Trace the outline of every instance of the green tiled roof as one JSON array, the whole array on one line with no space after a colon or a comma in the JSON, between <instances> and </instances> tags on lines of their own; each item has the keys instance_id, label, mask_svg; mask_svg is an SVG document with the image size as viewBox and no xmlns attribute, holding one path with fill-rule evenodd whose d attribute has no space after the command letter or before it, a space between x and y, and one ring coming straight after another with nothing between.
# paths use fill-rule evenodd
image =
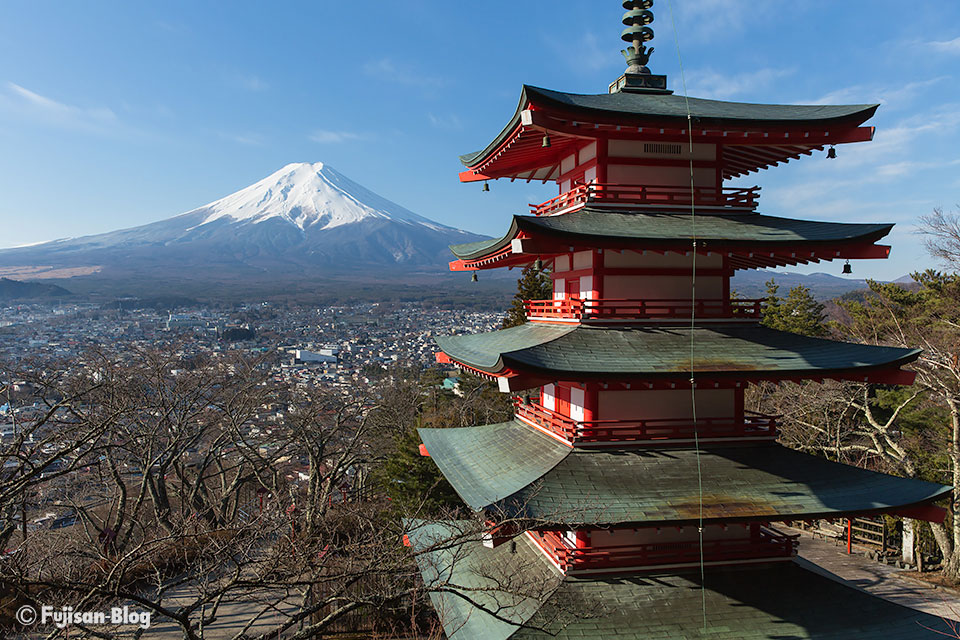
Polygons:
<instances>
[{"instance_id":1,"label":"green tiled roof","mask_svg":"<svg viewBox=\"0 0 960 640\"><path fill-rule=\"evenodd\" d=\"M556 216L514 216L510 229L502 238L451 246L451 250L459 259L475 259L507 247L521 230L535 237L543 236L590 244L599 241L622 240L623 248L662 247L675 246L687 251L693 234L693 219L689 213L659 213L644 211L612 211L588 207L575 212ZM849 242L875 242L888 234L893 224L836 223L791 219L752 213L739 214L701 214L696 216L696 237L708 249L759 248L781 246L798 247Z\"/></svg>"},{"instance_id":2,"label":"green tiled roof","mask_svg":"<svg viewBox=\"0 0 960 640\"><path fill-rule=\"evenodd\" d=\"M561 578L524 535L519 537L514 551L508 543L491 550L473 541L427 552L429 542L456 528L456 523L421 524L410 536L428 588L450 590L430 595L450 640L545 640L552 637L561 640L701 640L706 637L727 640L928 640L950 634L949 623L935 616L928 615L873 597L788 562L748 568L709 569L702 584L697 573L643 577ZM495 588L490 574L505 572L513 577L508 583L541 593L540 597L520 596ZM703 629L702 604L706 600L707 628ZM438 582L436 567L440 567L445 578ZM479 607L471 606L467 599L479 600ZM512 622L499 621L490 611Z\"/></svg>"},{"instance_id":3,"label":"green tiled roof","mask_svg":"<svg viewBox=\"0 0 960 640\"><path fill-rule=\"evenodd\" d=\"M630 377L657 378L687 376L690 371L691 337L694 347L694 375L698 377L741 376L749 375L785 377L835 373L867 368L898 366L916 360L921 350L844 343L782 332L755 325L705 325L698 327L609 327L553 325L541 323L526 323L517 327L481 334L449 336L436 339L438 346L453 359L480 370L496 373L507 367L520 371L534 371L562 378L566 376L578 379Z\"/></svg>"},{"instance_id":4,"label":"green tiled roof","mask_svg":"<svg viewBox=\"0 0 960 640\"><path fill-rule=\"evenodd\" d=\"M477 510L509 497L519 489L533 483L565 458L572 449L535 429L520 427L513 421L476 428L456 429L456 433L446 433L449 429L419 429L420 437L431 457L440 464L443 472L467 503ZM498 460L500 467L492 477L488 465L465 464L464 454L471 451L477 452L487 461Z\"/></svg>"},{"instance_id":5,"label":"green tiled roof","mask_svg":"<svg viewBox=\"0 0 960 640\"><path fill-rule=\"evenodd\" d=\"M529 100L541 105L546 102L596 112L686 120L688 104L692 116L702 121L717 122L724 121L797 123L814 121L821 122L851 119L861 122L871 117L879 105L875 104L845 105L792 105L743 103L703 99L670 94L629 93L575 94L556 91L525 85L524 89Z\"/></svg>"},{"instance_id":6,"label":"green tiled roof","mask_svg":"<svg viewBox=\"0 0 960 640\"><path fill-rule=\"evenodd\" d=\"M471 334L437 337L436 342L442 350L458 360L480 369L494 371L501 367L501 355L507 353L535 349L574 331L575 327L560 326L534 323L526 323L519 326L483 334Z\"/></svg>"},{"instance_id":7,"label":"green tiled roof","mask_svg":"<svg viewBox=\"0 0 960 640\"><path fill-rule=\"evenodd\" d=\"M508 243L512 239L512 235L510 239L491 239L455 245L451 245L450 248L454 255L462 259L470 257L484 255L490 251L490 249L499 248Z\"/></svg>"},{"instance_id":8,"label":"green tiled roof","mask_svg":"<svg viewBox=\"0 0 960 640\"><path fill-rule=\"evenodd\" d=\"M541 106L554 106L563 110L616 118L633 123L645 121L686 123L688 99L678 95L637 93L571 94L524 85L517 111L505 128L484 150L465 155L460 158L464 165L471 166L501 144L520 122L520 112L531 102ZM845 122L855 126L872 117L879 104L853 105L787 105L740 103L694 98L689 98L689 107L695 125L721 125L734 126L752 123L789 125L808 122L822 124Z\"/></svg>"},{"instance_id":9,"label":"green tiled roof","mask_svg":"<svg viewBox=\"0 0 960 640\"><path fill-rule=\"evenodd\" d=\"M548 594L559 585L560 577L544 559L528 552L524 544L524 554L506 554L501 551L511 545L505 545L493 553L473 553L474 549L487 551L477 539L470 540L467 534L473 527L470 522L452 522L434 523L415 521L407 523L411 545L417 553L416 561L426 584L433 588L449 589L450 591L432 591L430 596L436 611L441 615L448 640L507 640L528 620L536 614ZM528 584L538 583L544 586L531 595L518 588L513 591L497 589L498 584L516 584L520 573ZM468 539L464 544L444 544L448 540L459 540ZM497 579L504 574L508 579Z\"/></svg>"},{"instance_id":10,"label":"green tiled roof","mask_svg":"<svg viewBox=\"0 0 960 640\"><path fill-rule=\"evenodd\" d=\"M595 524L661 525L696 522L700 514L696 450L675 448L618 450L600 449L572 449L519 422L478 427L419 430L420 436L435 463L469 506L476 510L498 506L517 516L572 525ZM886 475L822 459L774 444L735 447L713 446L700 448L699 462L703 478L703 518L708 521L789 520L886 510L926 503L948 495L950 488L943 485Z\"/></svg>"}]
</instances>

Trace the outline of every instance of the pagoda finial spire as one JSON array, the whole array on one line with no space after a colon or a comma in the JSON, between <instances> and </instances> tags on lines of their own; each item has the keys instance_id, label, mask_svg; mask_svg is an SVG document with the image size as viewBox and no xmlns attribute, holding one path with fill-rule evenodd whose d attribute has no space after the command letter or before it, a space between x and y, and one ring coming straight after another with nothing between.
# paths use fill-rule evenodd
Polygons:
<instances>
[{"instance_id":1,"label":"pagoda finial spire","mask_svg":"<svg viewBox=\"0 0 960 640\"><path fill-rule=\"evenodd\" d=\"M654 30L649 26L654 20L654 15L651 9L654 4L653 0L623 0L622 5L627 11L621 20L626 27L620 35L623 40L631 44L621 52L629 66L622 76L608 87L610 93L628 92L651 93L669 93L665 75L654 75L646 65L655 48L644 45L654 38Z\"/></svg>"},{"instance_id":2,"label":"pagoda finial spire","mask_svg":"<svg viewBox=\"0 0 960 640\"><path fill-rule=\"evenodd\" d=\"M651 41L654 37L654 30L648 26L654 21L654 14L650 10L653 5L653 0L623 0L622 5L627 11L623 16L622 20L626 28L622 31L621 38L631 44L626 49L621 51L628 65L626 73L631 74L651 74L650 70L646 66L654 47L646 47L645 43Z\"/></svg>"}]
</instances>

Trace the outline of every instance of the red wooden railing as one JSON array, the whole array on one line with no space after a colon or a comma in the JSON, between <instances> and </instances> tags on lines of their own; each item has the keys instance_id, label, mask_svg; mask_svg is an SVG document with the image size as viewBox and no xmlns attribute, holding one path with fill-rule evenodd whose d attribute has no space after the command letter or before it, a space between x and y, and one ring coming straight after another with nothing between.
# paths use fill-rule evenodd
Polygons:
<instances>
[{"instance_id":1,"label":"red wooden railing","mask_svg":"<svg viewBox=\"0 0 960 640\"><path fill-rule=\"evenodd\" d=\"M728 318L760 320L764 299L700 300L696 301L671 299L593 299L567 298L551 300L530 300L524 302L527 318L534 319L617 320L622 319L688 319L693 315L699 318Z\"/></svg>"},{"instance_id":2,"label":"red wooden railing","mask_svg":"<svg viewBox=\"0 0 960 640\"><path fill-rule=\"evenodd\" d=\"M578 421L550 410L535 402L525 403L519 398L514 401L516 416L531 422L574 443L627 442L655 441L660 445L666 440L693 438L695 433L701 438L728 437L777 437L777 417L758 414L745 415L742 420L735 418L699 418L695 426L690 419L682 418L675 419L603 420Z\"/></svg>"},{"instance_id":3,"label":"red wooden railing","mask_svg":"<svg viewBox=\"0 0 960 640\"><path fill-rule=\"evenodd\" d=\"M531 213L539 216L552 214L587 204L616 205L621 204L682 206L694 203L703 207L713 207L755 209L761 187L743 188L695 188L691 198L691 189L684 187L650 187L635 185L603 184L592 183L578 186L539 205L530 204Z\"/></svg>"},{"instance_id":4,"label":"red wooden railing","mask_svg":"<svg viewBox=\"0 0 960 640\"><path fill-rule=\"evenodd\" d=\"M557 532L534 532L546 550L554 552L556 559L564 570L592 570L639 566L653 568L667 565L697 563L701 560L700 543L696 541L607 546L594 546L576 549ZM797 551L799 534L788 535L767 527L760 527L759 539L744 539L703 541L703 561L709 563L740 560L789 558L795 556Z\"/></svg>"},{"instance_id":5,"label":"red wooden railing","mask_svg":"<svg viewBox=\"0 0 960 640\"><path fill-rule=\"evenodd\" d=\"M525 403L522 398L514 399L515 415L534 423L570 442L579 441L579 424L570 418L562 416L536 403Z\"/></svg>"}]
</instances>

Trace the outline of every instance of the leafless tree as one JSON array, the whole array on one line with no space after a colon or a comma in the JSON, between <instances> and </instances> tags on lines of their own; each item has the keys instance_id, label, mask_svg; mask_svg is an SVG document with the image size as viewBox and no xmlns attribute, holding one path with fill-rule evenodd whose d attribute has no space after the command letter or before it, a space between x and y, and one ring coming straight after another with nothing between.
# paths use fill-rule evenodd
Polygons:
<instances>
[{"instance_id":1,"label":"leafless tree","mask_svg":"<svg viewBox=\"0 0 960 640\"><path fill-rule=\"evenodd\" d=\"M816 453L841 462L880 469L909 477L916 477L918 473L917 464L904 440L898 422L901 413L925 395L927 388L917 385L905 396L881 413L876 406L874 396L875 390L871 385L827 380L826 381L778 385L763 383L752 388L747 397L752 410L762 409L779 415L781 424L780 437L783 443L794 449Z\"/></svg>"},{"instance_id":2,"label":"leafless tree","mask_svg":"<svg viewBox=\"0 0 960 640\"><path fill-rule=\"evenodd\" d=\"M24 602L93 611L124 604L151 614L152 626L166 625L186 640L202 640L213 626L223 638L223 620L242 621L229 627L233 638L306 640L357 623L362 615L369 633L440 633L424 601L427 591L417 566L441 546L462 554L460 542L477 540L488 526L483 518L464 518L462 513L435 516L460 522L456 536L414 551L401 544L410 518L424 515L416 504L403 513L369 482L370 470L389 454L395 432L410 418L408 409L390 400L407 396L393 388L345 395L333 390L293 389L273 384L270 369L260 361L224 356L184 365L176 352L88 353L79 361L25 371L0 371L0 380L25 380L31 395L13 403L21 422L0 449L0 531L6 552L0 564L0 626L9 637L25 630L9 617ZM490 578L500 591L545 598L550 588L492 568ZM77 625L70 637L112 638L131 630ZM440 582L430 584L428 589L456 592L467 599L473 586ZM47 509L56 512L57 527L39 523ZM57 629L35 629L54 637Z\"/></svg>"},{"instance_id":3,"label":"leafless tree","mask_svg":"<svg viewBox=\"0 0 960 640\"><path fill-rule=\"evenodd\" d=\"M921 461L945 456L946 468L926 469L927 478L960 486L960 297L960 281L956 273L942 273L930 270L913 276L918 286L906 288L893 283L868 282L871 291L860 299L838 301L847 317L835 326L844 338L867 344L923 349L922 354L911 367L918 376L911 390L894 393L887 389L846 383L807 384L799 389L759 394L773 400L785 417L784 437L791 445L819 452L836 459L912 477L922 474ZM921 219L920 231L925 234L928 251L956 271L960 262L960 217L937 210ZM945 574L960 580L960 518L960 502L953 500L950 505L952 517L943 525L931 524L932 533L943 556ZM932 423L924 432L907 437L899 424L905 413L921 407L937 407L946 418L946 424ZM886 404L879 410L876 399L883 393Z\"/></svg>"},{"instance_id":4,"label":"leafless tree","mask_svg":"<svg viewBox=\"0 0 960 640\"><path fill-rule=\"evenodd\" d=\"M931 214L921 217L918 232L925 236L925 246L930 254L939 259L952 269L956 269L960 262L960 215L953 213L945 213L942 208L935 208Z\"/></svg>"}]
</instances>

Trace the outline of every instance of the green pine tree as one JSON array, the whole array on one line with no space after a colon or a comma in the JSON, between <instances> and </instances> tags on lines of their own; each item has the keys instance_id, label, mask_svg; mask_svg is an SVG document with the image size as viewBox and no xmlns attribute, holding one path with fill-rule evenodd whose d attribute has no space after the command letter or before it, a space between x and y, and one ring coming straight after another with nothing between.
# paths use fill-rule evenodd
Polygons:
<instances>
[{"instance_id":1,"label":"green pine tree","mask_svg":"<svg viewBox=\"0 0 960 640\"><path fill-rule=\"evenodd\" d=\"M388 497L400 509L407 513L414 511L420 516L442 516L447 509L460 507L464 504L433 461L421 455L419 451L421 440L416 428L411 428L403 436L396 439L393 453L375 470L375 477L383 487Z\"/></svg>"},{"instance_id":2,"label":"green pine tree","mask_svg":"<svg viewBox=\"0 0 960 640\"><path fill-rule=\"evenodd\" d=\"M825 336L829 333L824 310L824 305L816 301L808 288L798 284L790 290L786 298L778 296L779 286L772 279L766 283L767 289L766 305L763 310L761 323L770 328L808 336L821 337Z\"/></svg>"},{"instance_id":3,"label":"green pine tree","mask_svg":"<svg viewBox=\"0 0 960 640\"><path fill-rule=\"evenodd\" d=\"M502 329L517 326L526 323L526 315L523 301L532 300L543 300L550 299L553 293L552 284L549 273L544 270L535 269L531 264L523 269L521 276L518 280L517 291L502 323Z\"/></svg>"}]
</instances>

